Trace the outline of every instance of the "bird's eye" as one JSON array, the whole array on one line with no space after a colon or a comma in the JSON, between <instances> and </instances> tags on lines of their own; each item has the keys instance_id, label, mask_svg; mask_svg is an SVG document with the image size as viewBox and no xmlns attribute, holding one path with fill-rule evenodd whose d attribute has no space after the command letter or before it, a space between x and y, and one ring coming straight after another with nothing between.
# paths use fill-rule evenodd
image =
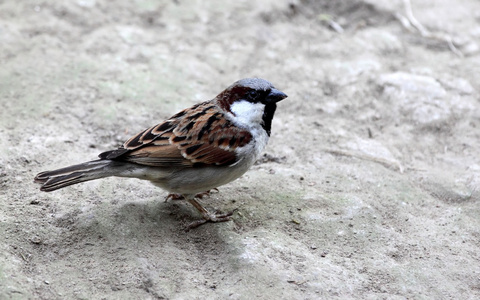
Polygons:
<instances>
[{"instance_id":1,"label":"bird's eye","mask_svg":"<svg viewBox=\"0 0 480 300\"><path fill-rule=\"evenodd\" d=\"M259 94L256 90L252 90L247 93L247 97L249 101L256 102Z\"/></svg>"}]
</instances>

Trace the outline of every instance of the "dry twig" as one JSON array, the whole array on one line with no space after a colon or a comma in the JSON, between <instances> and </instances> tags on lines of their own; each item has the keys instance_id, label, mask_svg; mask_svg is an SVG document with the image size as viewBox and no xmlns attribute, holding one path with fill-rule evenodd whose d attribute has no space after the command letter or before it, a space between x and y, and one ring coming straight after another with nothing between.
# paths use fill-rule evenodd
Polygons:
<instances>
[{"instance_id":1,"label":"dry twig","mask_svg":"<svg viewBox=\"0 0 480 300\"><path fill-rule=\"evenodd\" d=\"M392 169L397 170L401 173L403 173L404 169L400 162L396 161L393 161L378 157L365 154L361 153L356 153L348 151L343 150L331 149L325 149L325 152L327 152L335 155L346 156L357 158L362 160L366 160L374 162L381 164L386 167Z\"/></svg>"},{"instance_id":2,"label":"dry twig","mask_svg":"<svg viewBox=\"0 0 480 300\"><path fill-rule=\"evenodd\" d=\"M425 28L414 16L410 0L403 0L405 11L406 17L398 13L395 13L395 17L399 20L403 27L412 32L415 30L419 32L422 37L443 41L447 43L451 51L457 55L463 58L463 53L454 46L451 36L445 33L432 32Z\"/></svg>"}]
</instances>

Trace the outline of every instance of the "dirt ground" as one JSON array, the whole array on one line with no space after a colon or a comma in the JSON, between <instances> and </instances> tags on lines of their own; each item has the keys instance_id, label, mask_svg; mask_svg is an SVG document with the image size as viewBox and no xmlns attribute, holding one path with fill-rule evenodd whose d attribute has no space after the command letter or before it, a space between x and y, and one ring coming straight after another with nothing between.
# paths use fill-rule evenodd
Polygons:
<instances>
[{"instance_id":1,"label":"dirt ground","mask_svg":"<svg viewBox=\"0 0 480 300\"><path fill-rule=\"evenodd\" d=\"M425 29L408 20L403 1L304 0L294 1L153 1L149 0L117 1L82 0L72 1L6 1L0 1L0 299L469 299L480 299L480 78L480 1L471 0L412 0L413 14ZM202 200L208 208L226 211L237 209L231 222L205 225L186 233L185 225L200 217L193 207L181 201L163 202L167 193L146 182L132 179L108 178L47 193L40 192L32 179L38 172L95 159L98 153L115 148L132 135L193 104L211 98L239 78L264 77L290 96L279 105L266 155L246 175Z\"/></svg>"}]
</instances>

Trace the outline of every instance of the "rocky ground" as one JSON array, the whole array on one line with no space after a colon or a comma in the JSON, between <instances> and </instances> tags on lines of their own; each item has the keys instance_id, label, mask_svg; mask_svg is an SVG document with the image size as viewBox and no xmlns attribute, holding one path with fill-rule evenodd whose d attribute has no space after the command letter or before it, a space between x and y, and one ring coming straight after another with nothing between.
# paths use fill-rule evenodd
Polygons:
<instances>
[{"instance_id":1,"label":"rocky ground","mask_svg":"<svg viewBox=\"0 0 480 300\"><path fill-rule=\"evenodd\" d=\"M216 299L478 299L480 295L480 91L480 2L472 0L411 1L415 19L405 11L405 1L313 1L148 1L45 0L45 1L0 1L0 299ZM186 233L185 225L200 217L192 207L180 201L163 202L167 193L143 181L113 178L78 185L43 194L32 181L37 172L94 159L98 153L118 147L128 137L195 103L210 99L237 79L255 76L265 78L290 96L278 108L267 153L246 175L203 200L208 207L224 211L237 209L231 222L205 225Z\"/></svg>"}]
</instances>

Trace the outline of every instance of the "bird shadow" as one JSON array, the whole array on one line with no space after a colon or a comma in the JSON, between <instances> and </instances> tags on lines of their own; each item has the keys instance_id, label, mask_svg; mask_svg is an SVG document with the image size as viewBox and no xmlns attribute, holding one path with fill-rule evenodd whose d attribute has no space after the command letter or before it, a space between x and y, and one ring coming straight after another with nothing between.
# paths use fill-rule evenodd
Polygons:
<instances>
[{"instance_id":1,"label":"bird shadow","mask_svg":"<svg viewBox=\"0 0 480 300\"><path fill-rule=\"evenodd\" d=\"M185 251L193 255L206 255L201 253L214 249L218 252L226 242L226 237L221 234L222 228L234 226L232 222L216 223L207 223L197 228L189 230L187 225L201 218L197 211L185 201L173 201L167 202L156 200L146 200L114 205L106 203L92 206L88 209L76 209L55 218L52 224L58 229L56 234L44 239L46 241L38 251L54 253L60 257L65 256L79 256L76 250L87 247L92 251L109 253L139 251L148 251L153 248L161 249L167 244L174 248Z\"/></svg>"}]
</instances>

